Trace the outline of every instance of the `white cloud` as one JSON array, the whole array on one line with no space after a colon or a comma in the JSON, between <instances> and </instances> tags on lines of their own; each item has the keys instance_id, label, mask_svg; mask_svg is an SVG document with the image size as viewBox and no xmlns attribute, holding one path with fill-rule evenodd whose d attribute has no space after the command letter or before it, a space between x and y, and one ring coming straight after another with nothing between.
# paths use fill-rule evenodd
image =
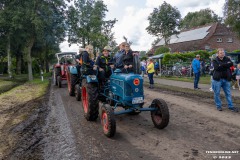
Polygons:
<instances>
[{"instance_id":1,"label":"white cloud","mask_svg":"<svg viewBox=\"0 0 240 160\"><path fill-rule=\"evenodd\" d=\"M117 6L118 4L117 0L103 0L104 4L106 4L108 6Z\"/></svg>"},{"instance_id":2,"label":"white cloud","mask_svg":"<svg viewBox=\"0 0 240 160\"><path fill-rule=\"evenodd\" d=\"M133 41L133 45L131 46L133 50L146 50L150 49L151 45L155 38L147 33L146 28L149 24L147 18L154 8L159 7L165 0L146 0L142 7L137 7L133 5L132 6L125 4L124 8L117 6L122 2L119 0L103 0L106 5L108 6L109 12L107 15L106 19L110 19L117 18L118 20L115 25L113 29L117 43L121 43L123 40L123 36L125 36L131 41ZM223 15L222 11L225 0L193 0L189 1L183 0L168 0L166 2L177 8L180 12L183 18L188 12L193 12L198 11L202 9L210 8L212 10L221 17ZM65 42L65 45L61 45L62 50L67 50L69 51L78 50L78 46L75 47L73 46L69 48L67 42ZM143 1L139 1L139 3L143 3Z\"/></svg>"},{"instance_id":3,"label":"white cloud","mask_svg":"<svg viewBox=\"0 0 240 160\"><path fill-rule=\"evenodd\" d=\"M62 52L78 52L79 48L80 47L76 44L72 44L70 47L67 41L64 41L64 42L60 44L61 53Z\"/></svg>"}]
</instances>

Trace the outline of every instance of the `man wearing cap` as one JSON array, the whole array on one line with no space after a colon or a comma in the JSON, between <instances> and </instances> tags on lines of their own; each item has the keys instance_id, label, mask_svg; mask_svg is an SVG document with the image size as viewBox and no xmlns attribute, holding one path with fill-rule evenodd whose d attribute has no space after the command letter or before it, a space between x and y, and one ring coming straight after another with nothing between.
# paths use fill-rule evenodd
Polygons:
<instances>
[{"instance_id":1,"label":"man wearing cap","mask_svg":"<svg viewBox=\"0 0 240 160\"><path fill-rule=\"evenodd\" d=\"M109 78L111 74L111 68L112 66L113 68L112 63L113 65L112 60L109 54L109 53L111 50L112 49L108 46L105 46L102 52L102 54L98 56L96 61L95 64L94 69L96 69L96 66L99 70L99 74L98 74L100 82L103 84L106 80L106 78Z\"/></svg>"},{"instance_id":2,"label":"man wearing cap","mask_svg":"<svg viewBox=\"0 0 240 160\"><path fill-rule=\"evenodd\" d=\"M125 51L125 46L126 42L122 42L119 46L120 50L114 55L113 59L114 65L115 63L115 68L120 69L122 70L124 66L123 63L123 55Z\"/></svg>"}]
</instances>

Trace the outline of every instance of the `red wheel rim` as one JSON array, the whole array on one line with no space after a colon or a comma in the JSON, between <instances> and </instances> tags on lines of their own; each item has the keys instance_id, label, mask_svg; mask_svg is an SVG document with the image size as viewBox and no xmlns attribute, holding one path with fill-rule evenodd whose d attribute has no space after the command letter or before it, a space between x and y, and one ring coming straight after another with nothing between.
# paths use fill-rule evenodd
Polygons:
<instances>
[{"instance_id":1,"label":"red wheel rim","mask_svg":"<svg viewBox=\"0 0 240 160\"><path fill-rule=\"evenodd\" d=\"M82 98L84 111L86 114L88 110L88 95L86 91L86 88L84 87L82 87Z\"/></svg>"},{"instance_id":2,"label":"red wheel rim","mask_svg":"<svg viewBox=\"0 0 240 160\"><path fill-rule=\"evenodd\" d=\"M155 122L159 124L160 123L162 122L162 115L160 109L160 108L156 103L156 107L158 110L153 113L153 117Z\"/></svg>"},{"instance_id":3,"label":"red wheel rim","mask_svg":"<svg viewBox=\"0 0 240 160\"><path fill-rule=\"evenodd\" d=\"M103 112L102 115L102 123L103 129L105 133L108 132L109 128L108 117L106 112Z\"/></svg>"}]
</instances>

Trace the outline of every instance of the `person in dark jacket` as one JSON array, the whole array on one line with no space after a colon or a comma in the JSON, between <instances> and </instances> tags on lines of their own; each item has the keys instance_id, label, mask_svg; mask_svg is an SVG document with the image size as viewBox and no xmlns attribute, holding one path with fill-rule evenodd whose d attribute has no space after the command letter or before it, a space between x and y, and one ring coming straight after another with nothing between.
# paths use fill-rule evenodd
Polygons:
<instances>
[{"instance_id":1,"label":"person in dark jacket","mask_svg":"<svg viewBox=\"0 0 240 160\"><path fill-rule=\"evenodd\" d=\"M122 70L124 66L123 67L123 62L122 61L124 60L122 60L124 52L125 52L125 48L126 42L122 42L119 46L119 51L114 55L113 60L114 64L116 69L121 69Z\"/></svg>"},{"instance_id":2,"label":"person in dark jacket","mask_svg":"<svg viewBox=\"0 0 240 160\"><path fill-rule=\"evenodd\" d=\"M123 67L122 71L124 73L129 73L133 72L133 53L130 49L130 45L126 43L125 46L125 51L122 58L123 62L124 69Z\"/></svg>"},{"instance_id":3,"label":"person in dark jacket","mask_svg":"<svg viewBox=\"0 0 240 160\"><path fill-rule=\"evenodd\" d=\"M109 54L109 53L111 50L112 49L108 46L105 46L102 52L102 54L98 56L96 61L95 63L95 67L96 67L97 67L99 71L98 76L101 83L104 83L106 80L106 78L109 78L112 72L111 71L111 67L113 67L112 59ZM95 68L93 68L95 69L97 69Z\"/></svg>"},{"instance_id":4,"label":"person in dark jacket","mask_svg":"<svg viewBox=\"0 0 240 160\"><path fill-rule=\"evenodd\" d=\"M217 57L213 60L213 67L214 65L213 76L212 85L214 93L214 98L217 109L217 110L222 111L222 106L220 96L220 94L221 86L225 94L228 105L229 110L236 112L238 112L238 108L234 107L233 106L231 95L231 87L230 83L231 79L231 73L230 68L233 64L233 63L229 58L225 56L225 53L223 48L219 48L217 53Z\"/></svg>"},{"instance_id":5,"label":"person in dark jacket","mask_svg":"<svg viewBox=\"0 0 240 160\"><path fill-rule=\"evenodd\" d=\"M85 47L86 51L83 51L82 56L82 64L81 69L83 73L83 74L87 75L91 75L96 73L93 70L94 61L93 46L89 45L88 45Z\"/></svg>"}]
</instances>

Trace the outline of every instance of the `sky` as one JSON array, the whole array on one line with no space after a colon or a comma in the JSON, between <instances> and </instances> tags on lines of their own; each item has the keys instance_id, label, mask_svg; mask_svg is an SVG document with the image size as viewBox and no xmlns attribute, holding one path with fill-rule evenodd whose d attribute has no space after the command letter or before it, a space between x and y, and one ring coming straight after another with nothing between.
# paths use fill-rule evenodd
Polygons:
<instances>
[{"instance_id":1,"label":"sky","mask_svg":"<svg viewBox=\"0 0 240 160\"><path fill-rule=\"evenodd\" d=\"M115 35L115 39L118 44L124 41L123 36L127 37L131 41L134 43L131 46L132 50L145 51L149 50L151 47L151 43L157 38L148 34L146 30L149 24L147 19L150 14L154 8L157 8L165 1L163 0L103 0L106 5L107 5L108 11L105 19L108 20L116 18L118 20L112 30ZM196 0L165 0L169 4L176 8L180 11L182 19L189 12L193 12L201 10L199 9L204 9L209 8L215 12L219 16L223 16L223 7L225 0L200 0L202 1ZM60 44L60 48L62 52L70 51L77 52L79 48L79 45L73 43L70 47L67 41Z\"/></svg>"}]
</instances>

